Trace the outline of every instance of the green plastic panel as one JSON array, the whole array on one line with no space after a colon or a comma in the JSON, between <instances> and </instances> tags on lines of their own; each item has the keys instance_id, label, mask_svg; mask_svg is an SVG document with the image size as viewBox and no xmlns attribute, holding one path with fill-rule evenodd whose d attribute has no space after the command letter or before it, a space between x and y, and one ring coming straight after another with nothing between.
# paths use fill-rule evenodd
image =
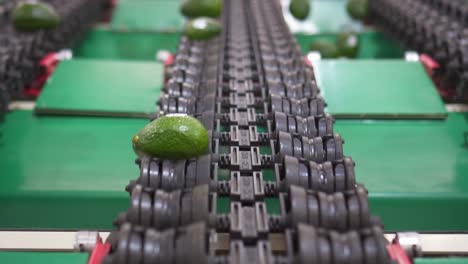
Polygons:
<instances>
[{"instance_id":1,"label":"green plastic panel","mask_svg":"<svg viewBox=\"0 0 468 264\"><path fill-rule=\"evenodd\" d=\"M126 32L122 32L103 27L99 27L89 32L83 41L74 49L74 56L80 58L108 59L125 60L143 60L154 61L157 50L167 50L175 52L180 37L180 33L152 33L132 31ZM402 58L404 54L403 50L391 40L380 33L376 32L367 32L359 34L360 42L360 48L356 59L383 58ZM332 41L336 40L336 34L326 34L312 35L296 34L296 38L304 53L308 52L311 44L318 39L326 39Z\"/></svg>"},{"instance_id":2,"label":"green plastic panel","mask_svg":"<svg viewBox=\"0 0 468 264\"><path fill-rule=\"evenodd\" d=\"M447 114L443 103L438 94L434 85L419 62L409 62L402 60L323 60L314 63L316 79L324 97L329 105L327 110L337 118L360 118L413 119L440 119L445 118Z\"/></svg>"},{"instance_id":3,"label":"green plastic panel","mask_svg":"<svg viewBox=\"0 0 468 264\"><path fill-rule=\"evenodd\" d=\"M417 264L467 264L468 262L468 258L456 257L450 257L448 258L418 258L414 260L414 263Z\"/></svg>"},{"instance_id":4,"label":"green plastic panel","mask_svg":"<svg viewBox=\"0 0 468 264\"><path fill-rule=\"evenodd\" d=\"M15 111L8 114L5 123L0 125L0 173L2 180L0 187L0 207L2 211L0 219L0 229L11 228L19 228L78 229L111 228L112 221L118 213L128 208L129 198L124 189L129 180L138 177L138 167L132 162L136 157L132 150L131 141L134 134L146 124L148 120L132 119L77 117L35 117L31 111Z\"/></svg>"},{"instance_id":5,"label":"green plastic panel","mask_svg":"<svg viewBox=\"0 0 468 264\"><path fill-rule=\"evenodd\" d=\"M311 11L308 17L305 21L297 21L290 13L287 5L283 5L283 11L284 17L293 33L300 32L305 32L309 34L326 33L334 33L339 31L342 29L350 26L355 27L362 28L362 26L351 20L347 13L345 6L347 0L310 0L311 7Z\"/></svg>"},{"instance_id":6,"label":"green plastic panel","mask_svg":"<svg viewBox=\"0 0 468 264\"><path fill-rule=\"evenodd\" d=\"M345 26L349 24L352 20L348 15L345 8L346 0L311 0L311 6L312 10L311 15L309 18L311 23L316 25L318 29L318 33L337 32L341 30Z\"/></svg>"},{"instance_id":7,"label":"green plastic panel","mask_svg":"<svg viewBox=\"0 0 468 264\"><path fill-rule=\"evenodd\" d=\"M370 199L373 213L382 217L387 230L448 231L468 231L468 225L468 180L468 146L465 142L464 134L468 129L468 114L451 113L446 120L436 121L378 121L366 120L362 121L346 120L338 120L335 125L335 131L341 134L346 141L344 148L346 154L352 156L356 163L356 173L359 182L363 182L370 192Z\"/></svg>"},{"instance_id":8,"label":"green plastic panel","mask_svg":"<svg viewBox=\"0 0 468 264\"><path fill-rule=\"evenodd\" d=\"M377 32L369 31L371 32L363 32L359 34L359 44L360 42L358 53L356 59L385 58L403 58L404 52L402 48L398 44L381 33ZM327 40L332 42L336 41L336 34L321 34L315 35L295 34L296 38L304 54L308 53L312 44L313 43L318 40Z\"/></svg>"},{"instance_id":9,"label":"green plastic panel","mask_svg":"<svg viewBox=\"0 0 468 264\"><path fill-rule=\"evenodd\" d=\"M145 0L136 1L130 0L120 0L114 11L110 26L114 29L130 31L146 31L169 32L176 32L180 31L184 23L184 17L179 13L180 1L174 0L159 1Z\"/></svg>"},{"instance_id":10,"label":"green plastic panel","mask_svg":"<svg viewBox=\"0 0 468 264\"><path fill-rule=\"evenodd\" d=\"M175 52L180 36L178 33L150 33L131 31L133 32L120 32L103 27L99 27L89 32L83 41L74 49L74 57L102 59L131 60L145 60L154 61L157 50L167 50ZM358 54L357 59L384 58L403 58L404 52L395 42L378 32L364 32L359 35L360 41L360 48ZM304 53L308 52L311 44L318 39L324 39L332 41L336 40L336 34L323 34L315 35L295 34L296 38Z\"/></svg>"},{"instance_id":11,"label":"green plastic panel","mask_svg":"<svg viewBox=\"0 0 468 264\"><path fill-rule=\"evenodd\" d=\"M155 101L159 98L159 93L162 85L163 65L155 62L140 62L100 60L73 59L61 62L47 83L36 104L36 113L43 114L56 114L106 116L135 117L147 118L156 111Z\"/></svg>"},{"instance_id":12,"label":"green plastic panel","mask_svg":"<svg viewBox=\"0 0 468 264\"><path fill-rule=\"evenodd\" d=\"M171 32L180 31L184 23L184 19L180 12L181 1L173 0L163 0L159 1L143 0L136 1L132 0L121 0L117 6L111 22L111 27L115 29L133 31L158 31ZM364 28L351 20L346 11L345 5L346 1L342 0L313 0L311 3L312 10L307 20L303 22L296 21L290 14L287 6L284 7L285 17L293 32L299 31L304 31L309 33L333 33L347 27ZM328 15L333 13L333 16Z\"/></svg>"},{"instance_id":13,"label":"green plastic panel","mask_svg":"<svg viewBox=\"0 0 468 264\"><path fill-rule=\"evenodd\" d=\"M51 252L0 252L0 263L5 264L83 264L87 263L88 255L87 253L73 253Z\"/></svg>"},{"instance_id":14,"label":"green plastic panel","mask_svg":"<svg viewBox=\"0 0 468 264\"><path fill-rule=\"evenodd\" d=\"M157 50L168 50L174 53L178 45L180 35L177 33L155 33L133 32L120 32L111 30L104 28L96 28L88 33L86 37L74 51L74 57L101 59L137 60L142 60L155 61Z\"/></svg>"},{"instance_id":15,"label":"green plastic panel","mask_svg":"<svg viewBox=\"0 0 468 264\"><path fill-rule=\"evenodd\" d=\"M1 127L0 156L7 158L0 160L0 165L3 181L0 187L0 206L7 217L0 218L0 228L50 228L54 229L109 228L117 213L128 208L128 195L123 190L129 179L135 179L139 171L132 161L135 157L131 149L130 142L132 135L146 124L147 120L108 118L61 117L34 117L30 111L17 111L7 115L7 122ZM346 139L345 152L355 158L358 181L364 183L369 190L372 209L375 214L381 216L388 230L447 231L467 231L468 181L465 174L468 169L468 152L465 145L463 132L468 131L468 117L461 114L450 114L445 121L367 121L345 120L337 121L336 130ZM227 201L218 201L218 212L229 211ZM267 201L269 212L278 212L276 201Z\"/></svg>"}]
</instances>

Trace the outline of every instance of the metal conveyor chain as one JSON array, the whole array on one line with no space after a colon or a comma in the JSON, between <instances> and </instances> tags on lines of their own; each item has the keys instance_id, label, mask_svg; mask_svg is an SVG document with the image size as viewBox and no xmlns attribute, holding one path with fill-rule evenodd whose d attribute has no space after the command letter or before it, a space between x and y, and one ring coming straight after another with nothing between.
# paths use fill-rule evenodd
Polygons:
<instances>
[{"instance_id":1,"label":"metal conveyor chain","mask_svg":"<svg viewBox=\"0 0 468 264\"><path fill-rule=\"evenodd\" d=\"M320 97L312 66L306 63L294 38L283 20L279 3L275 1L253 0L225 0L222 18L224 29L220 37L204 42L191 41L182 37L173 63L165 70L165 87L158 103L159 111L155 118L168 113L184 113L196 116L210 131L210 154L193 159L176 161L145 157L137 160L141 175L126 187L131 196L130 208L115 220L118 231L113 232L108 239L111 248L103 263L331 263L393 263L387 248L389 242L384 238L381 221L370 213L367 190L356 182L353 159L343 154L343 139L333 131L333 117L324 113L325 101ZM221 211L219 202L228 200L228 212Z\"/></svg>"},{"instance_id":2,"label":"metal conveyor chain","mask_svg":"<svg viewBox=\"0 0 468 264\"><path fill-rule=\"evenodd\" d=\"M440 66L435 73L435 78L439 82L441 87L449 90L450 94L453 94L451 100L468 101L468 67L467 63L468 55L468 32L466 28L468 24L468 3L462 0L370 0L370 10L373 22L380 26L393 37L403 43L406 47L422 53L429 54Z\"/></svg>"}]
</instances>

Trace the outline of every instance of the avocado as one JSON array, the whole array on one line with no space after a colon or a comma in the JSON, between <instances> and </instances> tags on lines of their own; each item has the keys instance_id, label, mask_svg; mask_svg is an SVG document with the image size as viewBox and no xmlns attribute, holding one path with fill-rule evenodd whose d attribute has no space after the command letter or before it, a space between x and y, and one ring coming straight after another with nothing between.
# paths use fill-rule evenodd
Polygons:
<instances>
[{"instance_id":1,"label":"avocado","mask_svg":"<svg viewBox=\"0 0 468 264\"><path fill-rule=\"evenodd\" d=\"M351 18L358 20L364 20L368 15L369 9L368 0L348 0L346 7L348 13Z\"/></svg>"},{"instance_id":2,"label":"avocado","mask_svg":"<svg viewBox=\"0 0 468 264\"><path fill-rule=\"evenodd\" d=\"M40 2L19 2L13 11L11 18L14 25L16 29L23 31L33 31L41 29L48 29L56 27L60 22L60 16L52 6L48 4Z\"/></svg>"},{"instance_id":3,"label":"avocado","mask_svg":"<svg viewBox=\"0 0 468 264\"><path fill-rule=\"evenodd\" d=\"M222 0L186 0L181 7L181 13L186 17L190 18L203 17L207 17L216 18L220 16L222 12L223 5Z\"/></svg>"},{"instance_id":4,"label":"avocado","mask_svg":"<svg viewBox=\"0 0 468 264\"><path fill-rule=\"evenodd\" d=\"M208 153L209 140L208 133L204 126L195 118L185 114L170 114L165 116L160 117L148 124L135 135L132 141L134 150L139 156L144 155L166 159L188 159Z\"/></svg>"},{"instance_id":5,"label":"avocado","mask_svg":"<svg viewBox=\"0 0 468 264\"><path fill-rule=\"evenodd\" d=\"M322 58L338 58L340 55L337 45L334 42L322 39L320 40L316 40L311 46L310 50L312 51L316 51L320 53Z\"/></svg>"},{"instance_id":6,"label":"avocado","mask_svg":"<svg viewBox=\"0 0 468 264\"><path fill-rule=\"evenodd\" d=\"M296 19L300 20L304 20L308 17L310 10L310 5L309 0L291 0L289 7L289 9L291 13Z\"/></svg>"},{"instance_id":7,"label":"avocado","mask_svg":"<svg viewBox=\"0 0 468 264\"><path fill-rule=\"evenodd\" d=\"M355 58L357 55L359 48L359 37L356 33L352 32L341 32L337 37L337 39L336 44L340 54L343 56L350 58Z\"/></svg>"},{"instance_id":8,"label":"avocado","mask_svg":"<svg viewBox=\"0 0 468 264\"><path fill-rule=\"evenodd\" d=\"M216 36L221 32L222 26L219 21L212 18L204 17L199 17L201 18L196 18L188 21L184 28L184 33L189 39L196 40L206 40Z\"/></svg>"}]
</instances>

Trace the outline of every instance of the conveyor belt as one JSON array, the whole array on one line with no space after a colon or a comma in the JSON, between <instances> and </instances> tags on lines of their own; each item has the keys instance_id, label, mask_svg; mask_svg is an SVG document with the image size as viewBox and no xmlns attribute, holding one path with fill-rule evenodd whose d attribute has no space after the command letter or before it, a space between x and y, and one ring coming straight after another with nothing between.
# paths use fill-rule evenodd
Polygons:
<instances>
[{"instance_id":1,"label":"conveyor belt","mask_svg":"<svg viewBox=\"0 0 468 264\"><path fill-rule=\"evenodd\" d=\"M0 117L3 113L3 99L11 97L18 98L23 97L23 89L35 79L40 72L40 68L39 61L46 55L51 52L56 52L65 48L71 48L73 44L84 36L85 33L99 18L109 1L105 0L50 0L44 1L54 6L61 18L61 22L56 28L49 30L42 30L34 32L21 32L16 30L10 20L10 16L16 5L21 0L13 0L0 2L0 83L5 88L0 88ZM5 96L5 91L1 91L4 90L10 95Z\"/></svg>"},{"instance_id":2,"label":"conveyor belt","mask_svg":"<svg viewBox=\"0 0 468 264\"><path fill-rule=\"evenodd\" d=\"M252 0L225 0L223 18L224 30L221 37L205 42L194 42L182 37L174 62L167 71L166 84L158 104L159 116L170 113L185 113L196 116L210 131L211 153L195 159L174 161L143 157L136 162L140 167L140 176L125 188L131 195L131 207L116 218L115 225L120 229L110 235L108 242L113 246L103 263L391 263L380 220L370 214L366 188L356 182L353 159L343 154L343 139L333 131L333 118L324 113L325 104L319 93L312 67L305 62L298 46L282 18L280 7L272 1ZM216 211L218 197L230 197L230 212L222 215ZM270 214L267 209L269 198L280 202L280 214ZM219 246L220 237L228 237L229 245L226 250ZM229 170L230 179L218 178L218 170ZM265 169L274 170L274 179L266 179Z\"/></svg>"},{"instance_id":3,"label":"conveyor belt","mask_svg":"<svg viewBox=\"0 0 468 264\"><path fill-rule=\"evenodd\" d=\"M454 99L467 102L468 98L468 70L466 61L468 57L468 44L467 40L468 32L466 28L468 24L468 3L463 0L430 0L425 1L421 0L370 0L370 8L373 20L395 38L401 42L408 48L416 50L419 52L428 54L440 64L440 68L436 73L436 78L440 79L441 86L448 89L453 95L450 99Z\"/></svg>"}]
</instances>

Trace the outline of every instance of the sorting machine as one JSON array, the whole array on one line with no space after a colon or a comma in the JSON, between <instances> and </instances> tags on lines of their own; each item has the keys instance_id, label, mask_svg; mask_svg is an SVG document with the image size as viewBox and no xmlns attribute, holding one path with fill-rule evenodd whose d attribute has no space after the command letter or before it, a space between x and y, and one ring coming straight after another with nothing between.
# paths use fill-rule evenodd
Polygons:
<instances>
[{"instance_id":1,"label":"sorting machine","mask_svg":"<svg viewBox=\"0 0 468 264\"><path fill-rule=\"evenodd\" d=\"M380 221L370 215L366 189L355 182L353 159L344 156L341 137L333 132L333 118L323 112L325 104L319 93L312 67L306 63L295 39L282 19L279 5L255 0L251 1L225 1L223 18L224 34L212 40L199 42L182 38L173 62L169 65L167 87L160 97L158 115L184 113L198 116L211 132L210 154L191 161L174 161L143 158L138 161L141 173L139 178L126 187L131 194L131 207L116 220L118 231L112 233L108 240L110 248L102 263L358 263L392 263ZM281 199L281 216L268 215L265 198L270 196ZM215 212L217 196L229 196L230 213L221 215ZM229 251L216 251L215 237L222 234L229 236ZM283 252L274 251L269 238L274 235L281 235L286 246ZM275 181L263 179L262 169L275 168ZM230 179L222 180L217 178L217 169L230 170ZM257 116L266 126L266 132L257 133ZM270 147L272 155L262 154L261 146ZM229 149L228 153L219 153L222 146Z\"/></svg>"},{"instance_id":2,"label":"sorting machine","mask_svg":"<svg viewBox=\"0 0 468 264\"><path fill-rule=\"evenodd\" d=\"M325 111L327 104L322 96L313 62L304 57L295 37L283 19L281 7L277 1L251 0L225 0L221 21L223 25L222 35L206 41L194 41L182 36L175 52L165 63L163 85L152 120L167 114L187 114L196 117L209 131L210 153L196 158L184 160L167 160L150 157L139 157L135 162L140 174L123 187L129 195L129 208L115 216L112 229L104 238L96 231L82 231L75 233L74 250L88 253L84 261L90 264L133 263L296 263L390 263L394 264L423 263L428 253L418 240L425 236L412 233L400 233L394 237L384 232L385 223L371 212L367 189L356 174L354 160L344 152L345 141L334 127L335 119ZM104 1L55 1L51 4L57 6L65 21L58 29L26 36L7 27L0 30L9 34L3 41L1 63L0 107L6 112L9 97L23 97L25 85L34 81L39 72L38 61L50 52L66 47L79 38L110 4ZM441 64L441 75L458 84L462 82L462 64L452 71L449 60L462 58L457 54L433 56ZM371 0L372 19L394 18L390 11L396 1ZM444 1L431 1L423 5L438 7L440 13L463 24L463 12ZM451 261L447 256L467 254L463 251L431 250L442 261ZM423 1L400 1L411 7L400 11L409 12ZM2 10L8 13L15 1L6 1ZM384 27L393 25L389 22L381 22ZM432 259L428 263L445 263ZM6 249L8 242L0 241ZM277 211L271 208L279 204ZM427 53L435 51L428 48Z\"/></svg>"}]
</instances>

